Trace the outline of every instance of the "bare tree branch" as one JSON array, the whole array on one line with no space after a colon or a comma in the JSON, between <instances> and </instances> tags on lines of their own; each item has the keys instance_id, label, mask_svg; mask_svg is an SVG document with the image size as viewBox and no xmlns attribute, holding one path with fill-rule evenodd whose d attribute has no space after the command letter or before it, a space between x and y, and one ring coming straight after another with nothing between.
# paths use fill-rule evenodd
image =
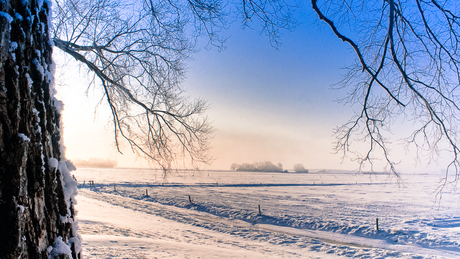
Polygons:
<instances>
[{"instance_id":1,"label":"bare tree branch","mask_svg":"<svg viewBox=\"0 0 460 259\"><path fill-rule=\"evenodd\" d=\"M117 0L64 0L55 2L58 8L55 20L53 41L56 47L73 57L82 64L99 79L107 103L111 110L116 147L121 153L119 137L125 139L134 151L154 161L164 169L176 167L180 161L189 160L194 165L211 161L208 151L208 142L212 134L213 129L203 114L207 108L206 102L199 100L192 102L184 97L180 85L184 75L184 63L194 51L194 38L204 34L216 45L223 41L215 34L215 28L223 26L223 16L221 3L217 1L156 1L147 0L122 2ZM187 33L187 28L191 22L196 34L191 38Z\"/></svg>"},{"instance_id":2,"label":"bare tree branch","mask_svg":"<svg viewBox=\"0 0 460 259\"><path fill-rule=\"evenodd\" d=\"M312 9L337 37L352 48L357 58L340 85L350 90L343 101L353 104L359 104L361 108L352 119L335 130L336 137L335 150L356 159L362 168L367 164L373 168L375 159L382 157L389 171L397 175L396 162L391 154L391 130L402 118L414 124L414 129L404 141L407 149L413 148L420 161L425 153L429 156L428 162L436 159L448 148L451 159L446 171L447 177L452 173L456 181L460 175L458 135L460 122L459 88L460 84L459 54L460 36L460 2L444 0L415 0L410 2L398 0L311 0ZM126 138L133 148L167 167L176 157L178 148L193 158L204 161L203 153L207 146L206 141L212 129L201 116L207 105L202 101L190 103L182 95L180 85L184 72L183 64L194 51L196 37L206 35L211 44L221 47L224 40L218 34L227 24L226 4L217 0L173 0L161 1L147 0L122 2L115 0L56 0L58 10L55 21L55 45L87 66L102 83L104 93L112 112L115 136ZM235 3L244 25L256 21L275 47L279 46L280 29L293 29L295 23L293 13L300 4L295 2L256 0L242 0ZM355 148L355 142L364 142L368 145L364 154Z\"/></svg>"},{"instance_id":3,"label":"bare tree branch","mask_svg":"<svg viewBox=\"0 0 460 259\"><path fill-rule=\"evenodd\" d=\"M394 160L390 156L388 145L389 139L384 137L384 132L388 132L399 116L405 116L412 113L410 120L419 125L405 141L406 145L415 147L417 156L427 150L432 160L439 156L439 150L448 146L450 150L451 160L447 167L446 173L452 172L456 181L460 175L459 168L460 164L457 132L459 123L458 87L460 82L459 55L458 51L460 22L458 11L459 4L449 1L431 1L417 0L413 2L394 0L374 1L342 1L324 0L319 6L317 0L311 0L312 7L320 19L324 21L339 39L349 44L356 53L358 60L343 81L343 86L353 88L346 100L351 103L360 103L362 108L359 116L354 117L351 121L336 129L337 140L336 149L346 156L351 152L350 147L353 141L353 135L362 133L369 144L368 152L364 155L356 155L357 161L372 163L371 154L379 150L386 161L390 171L397 174ZM338 25L351 27L347 36L340 32ZM364 124L364 133L359 129Z\"/></svg>"}]
</instances>

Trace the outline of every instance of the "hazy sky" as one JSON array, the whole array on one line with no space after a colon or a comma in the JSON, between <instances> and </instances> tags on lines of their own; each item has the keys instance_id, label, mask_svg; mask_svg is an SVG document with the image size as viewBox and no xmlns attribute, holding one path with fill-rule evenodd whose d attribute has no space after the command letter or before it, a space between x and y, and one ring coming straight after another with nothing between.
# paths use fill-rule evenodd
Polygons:
<instances>
[{"instance_id":1,"label":"hazy sky","mask_svg":"<svg viewBox=\"0 0 460 259\"><path fill-rule=\"evenodd\" d=\"M346 90L331 90L331 85L340 81L341 75L346 72L342 68L351 63L354 58L350 48L331 34L330 29L318 24L316 16L311 12L306 12L294 32L284 32L279 50L270 46L268 38L261 35L257 29L242 29L237 23L224 33L230 37L226 43L227 49L220 53L216 49L202 50L194 55L194 60L188 63L187 77L183 85L189 96L207 99L210 106L208 116L217 130L212 143L212 153L216 159L207 169L229 169L232 163L250 163L267 160L275 163L282 163L285 169L292 169L295 163L303 163L306 168L332 168L355 169L357 165L347 160L343 163L340 155L333 154L333 128L345 122L353 115L352 108L334 101L344 96ZM132 154L128 147L124 147L124 155L119 155L114 148L110 120L106 105L102 104L95 115L94 111L100 94L90 90L88 97L84 94L87 84L84 71L77 73L77 68L68 65L65 72L76 71L71 75L67 74L65 85L58 86L59 93L65 104L63 120L65 128L64 133L68 159L87 159L91 157L119 160L119 166L139 166L143 165Z\"/></svg>"}]
</instances>

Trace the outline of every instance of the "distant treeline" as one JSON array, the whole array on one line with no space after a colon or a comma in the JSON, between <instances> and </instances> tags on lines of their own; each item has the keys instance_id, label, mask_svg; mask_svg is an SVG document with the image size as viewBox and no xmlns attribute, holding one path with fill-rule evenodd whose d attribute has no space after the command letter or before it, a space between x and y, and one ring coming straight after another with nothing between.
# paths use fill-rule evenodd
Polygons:
<instances>
[{"instance_id":1,"label":"distant treeline","mask_svg":"<svg viewBox=\"0 0 460 259\"><path fill-rule=\"evenodd\" d=\"M265 161L263 162L247 163L239 164L233 163L231 166L231 170L234 171L238 171L259 172L287 172L287 170L283 170L283 166L280 162L276 165L269 161ZM308 169L307 171L302 164L295 164L294 167L294 171L298 173L308 173Z\"/></svg>"},{"instance_id":2,"label":"distant treeline","mask_svg":"<svg viewBox=\"0 0 460 259\"><path fill-rule=\"evenodd\" d=\"M116 166L117 164L117 162L112 160L107 160L99 158L91 158L88 160L76 160L72 162L77 166L86 167L96 167L111 168Z\"/></svg>"},{"instance_id":3,"label":"distant treeline","mask_svg":"<svg viewBox=\"0 0 460 259\"><path fill-rule=\"evenodd\" d=\"M269 161L265 161L263 162L258 162L250 164L249 163L237 164L235 163L231 165L231 170L236 171L240 171L261 172L282 172L283 168L282 164L279 163L276 165Z\"/></svg>"}]
</instances>

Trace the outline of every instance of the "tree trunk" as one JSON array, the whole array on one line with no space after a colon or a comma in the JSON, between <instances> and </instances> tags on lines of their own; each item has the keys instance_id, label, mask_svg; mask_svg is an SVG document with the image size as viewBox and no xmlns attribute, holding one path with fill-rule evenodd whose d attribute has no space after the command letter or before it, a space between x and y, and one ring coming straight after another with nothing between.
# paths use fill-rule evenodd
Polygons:
<instances>
[{"instance_id":1,"label":"tree trunk","mask_svg":"<svg viewBox=\"0 0 460 259\"><path fill-rule=\"evenodd\" d=\"M61 143L59 107L63 107L61 103L54 99L52 48L49 31L50 0L12 0L10 1L0 1L0 258L80 258L80 239L75 232L76 226L73 207L76 184L71 178L64 158Z\"/></svg>"}]
</instances>

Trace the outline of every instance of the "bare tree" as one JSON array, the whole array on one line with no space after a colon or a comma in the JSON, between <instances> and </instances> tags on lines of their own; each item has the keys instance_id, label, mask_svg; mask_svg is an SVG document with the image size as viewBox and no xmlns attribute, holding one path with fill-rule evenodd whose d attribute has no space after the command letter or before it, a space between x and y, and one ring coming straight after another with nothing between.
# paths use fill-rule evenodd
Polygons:
<instances>
[{"instance_id":1,"label":"bare tree","mask_svg":"<svg viewBox=\"0 0 460 259\"><path fill-rule=\"evenodd\" d=\"M196 36L207 35L212 45L221 46L222 39L218 37L218 31L225 27L225 4L218 0L119 1L115 0L55 0L54 34L49 35L50 1L12 1L0 1L0 209L0 258L46 258L53 256L60 258L79 258L79 239L75 232L73 205L76 186L69 173L60 147L59 102L53 98L52 80L51 43L83 64L99 83L112 114L116 143L119 147L119 137L126 139L134 150L150 158L167 170L179 158L190 158L192 162L208 162L207 141L212 129L202 115L207 105L202 101L189 102L179 87L184 75L184 62L193 53ZM444 147L448 147L452 158L445 173L453 173L456 182L460 175L460 167L458 138L459 112L458 88L460 84L459 53L460 2L444 0L382 1L325 0L320 2L311 0L311 7L339 39L349 44L356 54L357 60L342 83L351 90L344 101L359 104L362 110L347 123L336 129L337 138L336 149L346 156L350 153L355 154L360 164L373 163L375 152L381 152L391 172L398 174L388 148L388 132L398 118L402 117L413 122L416 128L406 140L406 145L415 147L418 155L428 152L434 160ZM237 5L244 23L258 19L274 46L278 44L279 30L293 26L292 13L295 7L281 0L241 0ZM368 146L367 152L361 155L351 150L355 135L361 133ZM68 249L62 250L63 242Z\"/></svg>"},{"instance_id":2,"label":"bare tree","mask_svg":"<svg viewBox=\"0 0 460 259\"><path fill-rule=\"evenodd\" d=\"M446 174L453 173L456 182L460 174L459 148L458 141L459 109L458 89L460 81L459 56L460 3L456 1L422 0L407 1L389 0L380 1L326 0L321 1L311 0L311 7L339 39L348 44L356 55L356 62L348 68L348 73L339 86L350 90L342 102L361 105L361 110L351 120L335 130L336 137L335 150L346 156L351 156L359 162L361 168L368 163L372 168L376 158L383 157L390 171L398 175L395 161L390 154L391 129L401 121L405 120L404 126L414 127L413 131L404 141L407 148L415 148L417 157L421 160L428 154L428 162L438 158L442 149L448 149L452 158L447 167ZM271 5L271 1L248 1L243 1L245 7L252 6L249 10L243 9L246 17L251 18L255 12L266 28L275 28L271 34L276 37L276 28L286 27L284 21L290 21L284 16L293 13L285 10L292 8L281 1L274 1L282 7L265 9L264 5ZM368 144L367 152L360 153L352 144L363 141Z\"/></svg>"},{"instance_id":3,"label":"bare tree","mask_svg":"<svg viewBox=\"0 0 460 259\"><path fill-rule=\"evenodd\" d=\"M0 1L0 233L0 258L10 259L25 258L80 258L81 240L76 231L74 207L77 183L72 179L62 152L61 139L60 111L61 103L54 98L52 51L51 40L49 32L49 20L50 6L48 1L28 1L13 0L9 1Z\"/></svg>"},{"instance_id":4,"label":"bare tree","mask_svg":"<svg viewBox=\"0 0 460 259\"><path fill-rule=\"evenodd\" d=\"M219 45L223 42L217 35L217 31L224 26L222 8L220 1L154 1L142 0L138 1L100 0L55 0L54 37L55 46L83 64L94 77L94 87L100 86L106 101L111 110L116 146L120 152L120 138L125 139L134 151L154 161L164 169L170 169L173 162L188 160L193 164L202 162L207 163L211 159L208 153L208 141L213 130L203 114L207 107L206 102L202 100L190 101L183 93L180 84L184 77L184 63L194 51L195 41L199 35L208 35L210 44Z\"/></svg>"},{"instance_id":5,"label":"bare tree","mask_svg":"<svg viewBox=\"0 0 460 259\"><path fill-rule=\"evenodd\" d=\"M452 157L446 172L453 172L457 182L459 174L459 149L458 142L459 108L458 89L460 81L459 60L459 46L460 4L454 1L399 1L395 0L381 1L322 1L320 6L316 0L311 0L312 8L318 15L332 30L337 37L351 46L357 57L356 63L350 69L342 83L351 90L344 100L349 103L359 103L363 109L347 123L336 129L337 138L336 149L346 155L350 152L354 133L364 133L364 139L368 144L368 151L362 155L354 153L360 164L368 163L373 164L373 153L380 152L392 173L397 174L394 160L390 156L388 146L390 129L400 117L415 125L415 129L405 141L407 146L415 147L417 157L428 154L430 159L436 159L441 149L447 147ZM350 26L351 30L344 28Z\"/></svg>"},{"instance_id":6,"label":"bare tree","mask_svg":"<svg viewBox=\"0 0 460 259\"><path fill-rule=\"evenodd\" d=\"M299 163L297 164L295 164L293 170L294 168L294 172L299 173L304 173L309 171L307 170L306 170L303 164Z\"/></svg>"},{"instance_id":7,"label":"bare tree","mask_svg":"<svg viewBox=\"0 0 460 259\"><path fill-rule=\"evenodd\" d=\"M458 30L459 25L458 4L452 1L355 1L311 0L311 7L330 28L339 39L349 44L358 57L341 84L351 90L342 101L354 104L359 103L362 108L349 122L336 129L337 140L335 150L346 156L352 155L362 166L368 163L372 166L376 157L383 157L390 171L396 174L395 161L391 158L388 147L390 129L402 115L417 127L406 140L407 147L414 146L418 157L428 152L430 159L436 159L443 144L447 144L453 157L447 171L459 172L457 137L457 115L458 109L456 91L460 77L458 67ZM119 136L126 139L134 149L165 166L177 157L176 148L181 146L182 154L201 161L209 160L204 154L207 147L206 140L212 130L205 120L195 120L205 109L205 103L200 100L191 104L182 98L179 84L183 77L183 63L193 51L195 36L207 34L213 43L222 43L216 32L225 26L225 5L218 1L130 1L100 0L96 2L72 0L56 1L55 45L87 66L102 83L103 92L112 111L117 148ZM284 1L243 0L237 4L244 24L259 19L265 33L269 36L273 45L278 46L279 29L293 29L293 12L299 4L290 4ZM363 155L350 145L356 141L355 134L370 145ZM194 27L192 35L186 33L189 25Z\"/></svg>"}]
</instances>

